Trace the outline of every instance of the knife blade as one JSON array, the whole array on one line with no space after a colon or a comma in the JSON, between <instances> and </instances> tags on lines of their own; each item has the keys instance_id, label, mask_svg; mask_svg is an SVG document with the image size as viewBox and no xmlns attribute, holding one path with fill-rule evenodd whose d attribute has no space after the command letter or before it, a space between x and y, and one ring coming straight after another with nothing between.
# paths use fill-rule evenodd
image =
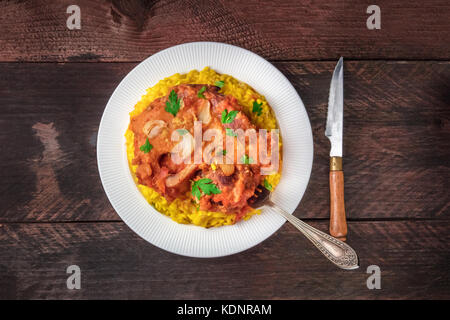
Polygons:
<instances>
[{"instance_id":1,"label":"knife blade","mask_svg":"<svg viewBox=\"0 0 450 320\"><path fill-rule=\"evenodd\" d=\"M329 95L327 119L325 134L331 142L330 156L342 157L343 131L343 59L341 56L334 70L331 82Z\"/></svg>"},{"instance_id":2,"label":"knife blade","mask_svg":"<svg viewBox=\"0 0 450 320\"><path fill-rule=\"evenodd\" d=\"M331 142L330 159L330 172L329 176L330 190L330 225L329 230L331 235L345 241L347 234L347 227L344 200L344 177L342 168L343 142L343 59L341 56L334 70L331 82L329 95L327 119L325 134Z\"/></svg>"}]
</instances>

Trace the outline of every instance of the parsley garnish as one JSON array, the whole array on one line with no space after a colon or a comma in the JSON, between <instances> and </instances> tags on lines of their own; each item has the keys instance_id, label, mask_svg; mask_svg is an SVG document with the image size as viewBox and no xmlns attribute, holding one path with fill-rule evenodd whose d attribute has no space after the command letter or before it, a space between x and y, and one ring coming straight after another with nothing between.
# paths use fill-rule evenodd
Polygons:
<instances>
[{"instance_id":1,"label":"parsley garnish","mask_svg":"<svg viewBox=\"0 0 450 320\"><path fill-rule=\"evenodd\" d=\"M222 150L218 150L216 153L216 155L221 155L225 156L227 153L227 151L223 149Z\"/></svg>"},{"instance_id":2,"label":"parsley garnish","mask_svg":"<svg viewBox=\"0 0 450 320\"><path fill-rule=\"evenodd\" d=\"M166 106L165 111L166 111L170 113L175 117L180 108L180 100L182 99L178 99L178 97L175 91L173 90L169 93L168 101L166 101Z\"/></svg>"},{"instance_id":3,"label":"parsley garnish","mask_svg":"<svg viewBox=\"0 0 450 320\"><path fill-rule=\"evenodd\" d=\"M246 155L243 155L241 158L241 162L244 164L248 165L253 163L253 159Z\"/></svg>"},{"instance_id":4,"label":"parsley garnish","mask_svg":"<svg viewBox=\"0 0 450 320\"><path fill-rule=\"evenodd\" d=\"M197 96L200 98L206 99L204 95L203 96L203 92L204 92L206 91L206 87L204 85L198 92Z\"/></svg>"},{"instance_id":5,"label":"parsley garnish","mask_svg":"<svg viewBox=\"0 0 450 320\"><path fill-rule=\"evenodd\" d=\"M216 194L220 194L221 190L213 183L211 179L207 178L202 178L202 179L195 181L192 186L192 190L191 192L193 196L200 200L200 199L202 192L207 195Z\"/></svg>"},{"instance_id":6,"label":"parsley garnish","mask_svg":"<svg viewBox=\"0 0 450 320\"><path fill-rule=\"evenodd\" d=\"M235 110L228 112L227 109L223 110L221 117L221 122L225 124L232 123L234 120L236 116L236 115L240 112Z\"/></svg>"},{"instance_id":7,"label":"parsley garnish","mask_svg":"<svg viewBox=\"0 0 450 320\"><path fill-rule=\"evenodd\" d=\"M186 129L176 129L177 132L182 136L186 134L187 132L188 134L188 130Z\"/></svg>"},{"instance_id":8,"label":"parsley garnish","mask_svg":"<svg viewBox=\"0 0 450 320\"><path fill-rule=\"evenodd\" d=\"M264 179L264 186L267 190L272 191L273 188L271 184L269 183L267 179Z\"/></svg>"},{"instance_id":9,"label":"parsley garnish","mask_svg":"<svg viewBox=\"0 0 450 320\"><path fill-rule=\"evenodd\" d=\"M253 107L252 112L257 113L258 116L260 116L262 111L262 103L259 103L256 101L253 102Z\"/></svg>"},{"instance_id":10,"label":"parsley garnish","mask_svg":"<svg viewBox=\"0 0 450 320\"><path fill-rule=\"evenodd\" d=\"M215 86L216 86L220 88L222 88L224 85L225 84L224 81L217 81L215 82Z\"/></svg>"},{"instance_id":11,"label":"parsley garnish","mask_svg":"<svg viewBox=\"0 0 450 320\"><path fill-rule=\"evenodd\" d=\"M238 136L237 135L234 131L233 129L227 128L226 129L226 135L234 137Z\"/></svg>"},{"instance_id":12,"label":"parsley garnish","mask_svg":"<svg viewBox=\"0 0 450 320\"><path fill-rule=\"evenodd\" d=\"M148 137L145 142L141 147L140 145L140 150L144 152L145 153L146 153L150 152L153 147L149 142L149 141Z\"/></svg>"}]
</instances>

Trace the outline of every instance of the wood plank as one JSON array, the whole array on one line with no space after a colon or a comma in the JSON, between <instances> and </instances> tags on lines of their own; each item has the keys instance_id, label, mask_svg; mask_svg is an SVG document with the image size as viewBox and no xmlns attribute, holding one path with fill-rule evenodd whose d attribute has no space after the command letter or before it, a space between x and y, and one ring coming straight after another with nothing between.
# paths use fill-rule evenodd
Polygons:
<instances>
[{"instance_id":1,"label":"wood plank","mask_svg":"<svg viewBox=\"0 0 450 320\"><path fill-rule=\"evenodd\" d=\"M96 161L96 141L98 128L103 110L110 96L122 77L132 69L133 65L111 64L58 65L54 64L1 64L0 73L6 76L1 81L4 85L0 90L2 99L0 124L3 129L0 134L0 140L5 143L2 147L1 160L1 191L0 202L1 220L12 221L65 220L117 220L118 217L107 200L99 178ZM17 147L17 141L21 141L21 147Z\"/></svg>"},{"instance_id":2,"label":"wood plank","mask_svg":"<svg viewBox=\"0 0 450 320\"><path fill-rule=\"evenodd\" d=\"M349 242L359 254L361 267L354 271L344 271L336 268L319 254L317 250L290 225L285 225L273 236L261 244L240 254L214 259L198 259L173 255L151 245L141 239L122 223L99 223L5 224L0 227L0 299L9 299L219 299L446 299L450 298L450 276L448 269L450 254L449 239L450 229L449 224L436 221L393 221L389 222L349 222ZM66 285L66 268L74 263L81 268L81 290L67 290ZM381 290L368 290L366 284L368 276L366 272L369 265L378 265L381 270ZM326 230L327 222L314 222L313 226Z\"/></svg>"},{"instance_id":3,"label":"wood plank","mask_svg":"<svg viewBox=\"0 0 450 320\"><path fill-rule=\"evenodd\" d=\"M81 30L69 30L66 25L67 17L66 8L74 3L68 0L60 1L33 0L29 1L0 1L2 16L0 23L0 61L139 61L165 48L182 43L194 41L213 41L229 43L249 49L271 60L303 60L336 59L341 55L353 59L450 59L450 3L445 0L433 0L417 2L405 0L397 1L380 0L375 3L381 8L381 30L368 30L365 23L369 16L365 11L372 1L308 1L288 0L280 1L258 0L197 1L189 0L168 1L117 0L92 2L88 0L76 1L81 10Z\"/></svg>"},{"instance_id":4,"label":"wood plank","mask_svg":"<svg viewBox=\"0 0 450 320\"><path fill-rule=\"evenodd\" d=\"M0 155L0 221L56 221L119 220L104 194L98 175L96 160L96 136L101 115L109 97L120 81L136 64L92 64L88 63L54 64L25 64L5 63L0 65L0 95L0 144L2 148ZM351 61L345 63L345 131L344 160L346 209L349 219L420 218L448 219L450 198L448 193L450 146L450 90L450 62L379 62ZM328 176L328 161L329 143L324 136L324 131L329 85L335 62L284 62L275 64L293 83L305 103L313 127L315 156L311 180L296 215L303 218L327 218L329 213Z\"/></svg>"}]
</instances>

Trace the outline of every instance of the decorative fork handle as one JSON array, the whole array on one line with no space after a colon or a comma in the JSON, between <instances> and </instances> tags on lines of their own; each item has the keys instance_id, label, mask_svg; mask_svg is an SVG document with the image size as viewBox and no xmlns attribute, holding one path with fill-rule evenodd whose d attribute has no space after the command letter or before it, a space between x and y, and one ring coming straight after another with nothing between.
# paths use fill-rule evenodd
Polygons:
<instances>
[{"instance_id":1,"label":"decorative fork handle","mask_svg":"<svg viewBox=\"0 0 450 320\"><path fill-rule=\"evenodd\" d=\"M348 270L356 269L359 267L357 254L350 246L343 242L309 225L292 215L282 209L269 200L266 205L272 208L292 224L300 231L332 262L340 268Z\"/></svg>"}]
</instances>

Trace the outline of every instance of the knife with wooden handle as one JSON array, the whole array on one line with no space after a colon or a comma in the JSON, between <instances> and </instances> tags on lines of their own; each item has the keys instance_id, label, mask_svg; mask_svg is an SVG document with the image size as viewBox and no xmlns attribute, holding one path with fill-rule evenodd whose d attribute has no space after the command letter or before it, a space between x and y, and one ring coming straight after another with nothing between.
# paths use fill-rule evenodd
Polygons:
<instances>
[{"instance_id":1,"label":"knife with wooden handle","mask_svg":"<svg viewBox=\"0 0 450 320\"><path fill-rule=\"evenodd\" d=\"M325 134L331 142L330 161L330 172L329 176L330 190L330 234L345 242L347 234L347 227L344 200L344 179L342 163L343 125L343 58L341 57L334 70L330 87L326 128Z\"/></svg>"}]
</instances>

